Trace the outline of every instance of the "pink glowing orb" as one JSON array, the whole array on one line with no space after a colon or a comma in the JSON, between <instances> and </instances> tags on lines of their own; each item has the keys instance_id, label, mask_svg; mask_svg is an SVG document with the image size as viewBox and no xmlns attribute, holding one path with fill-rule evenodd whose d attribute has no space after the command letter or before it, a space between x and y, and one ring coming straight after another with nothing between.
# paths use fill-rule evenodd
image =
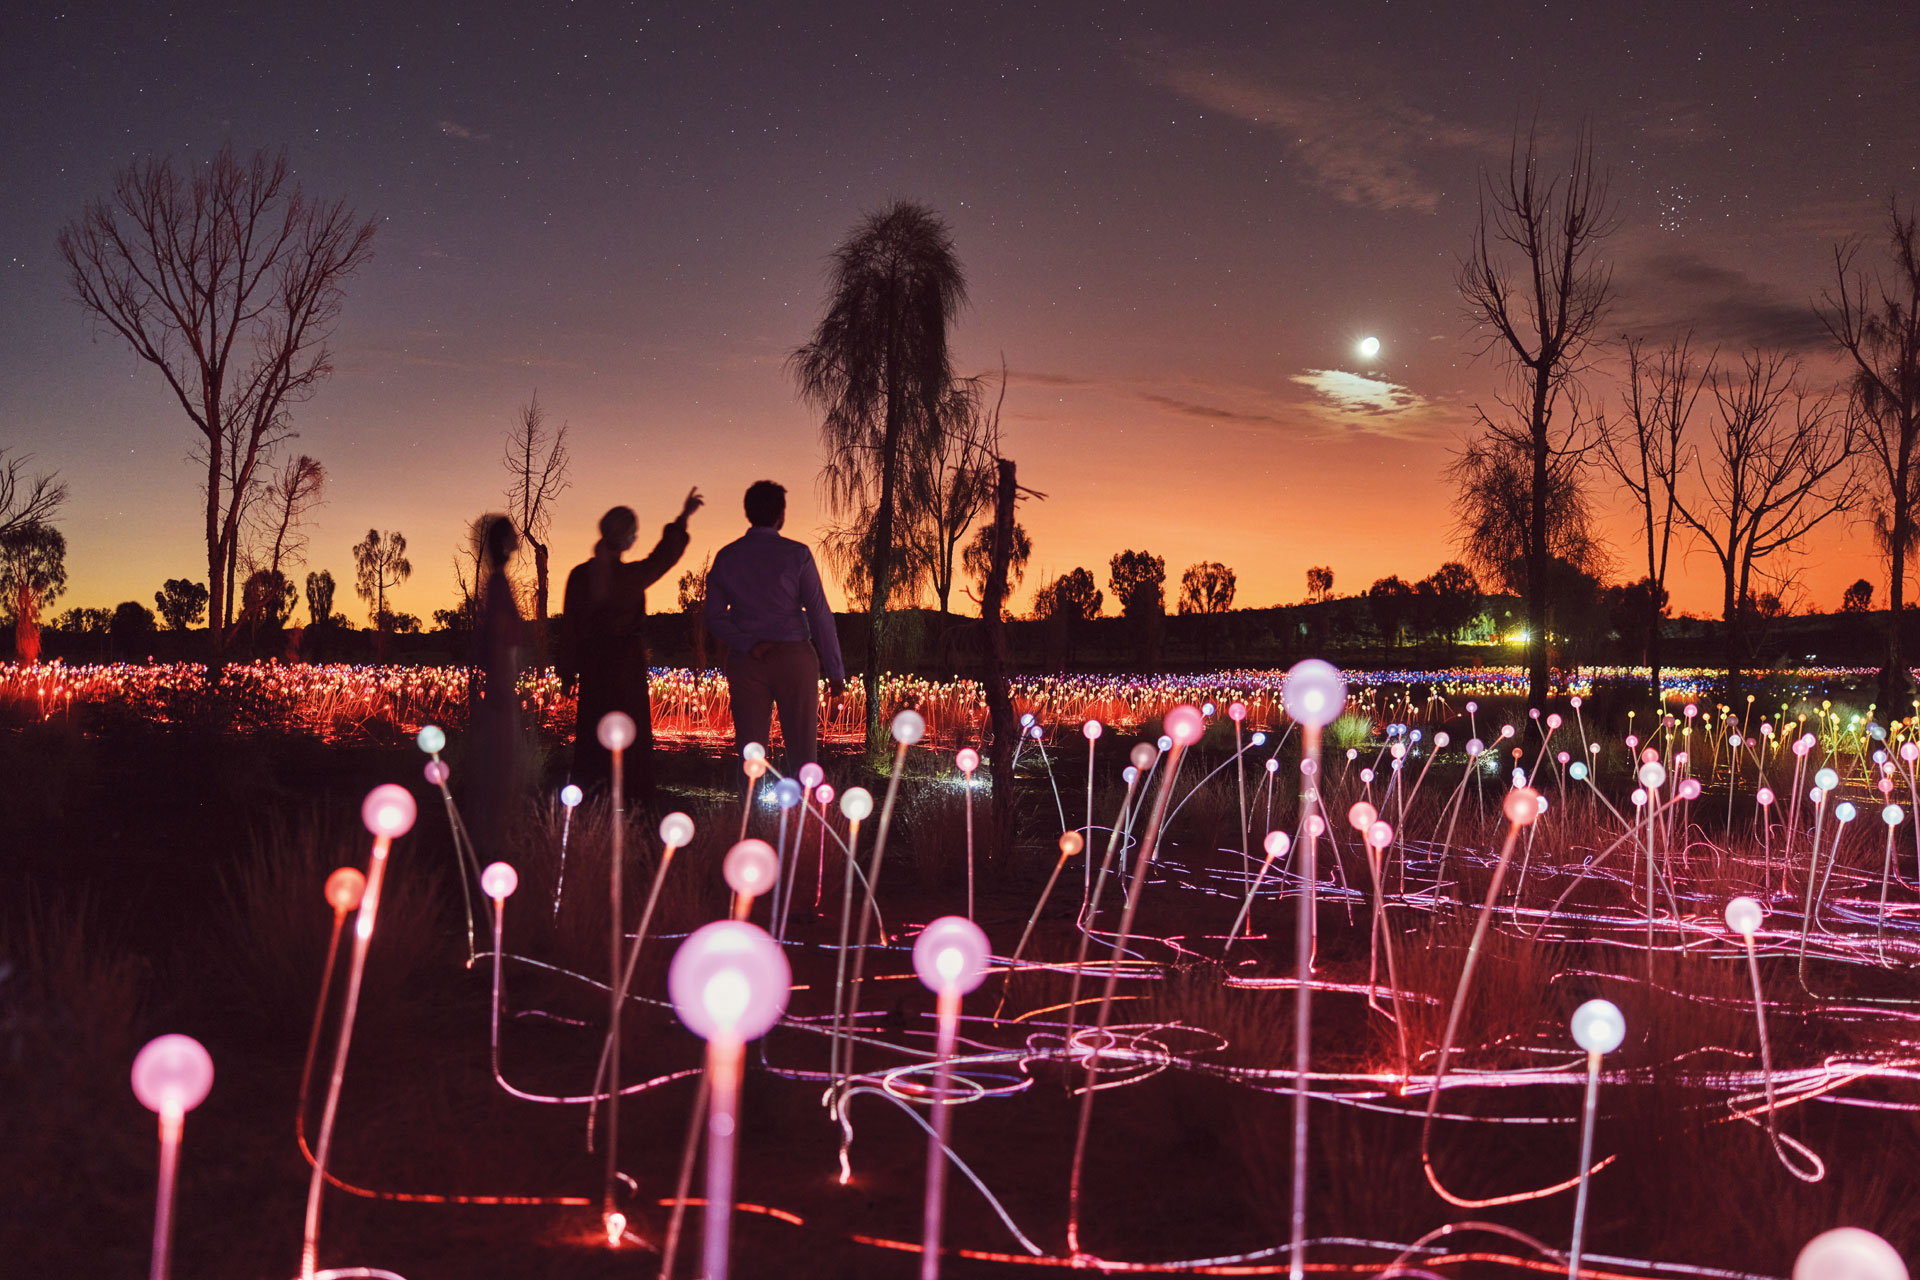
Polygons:
<instances>
[{"instance_id":1,"label":"pink glowing orb","mask_svg":"<svg viewBox=\"0 0 1920 1280\"><path fill-rule=\"evenodd\" d=\"M1576 695L1569 698L1570 706L1576 709L1582 707L1583 701L1581 696Z\"/></svg>"},{"instance_id":2,"label":"pink glowing orb","mask_svg":"<svg viewBox=\"0 0 1920 1280\"><path fill-rule=\"evenodd\" d=\"M1571 758L1570 753L1566 751L1557 752L1556 758L1559 764L1564 765L1568 764Z\"/></svg>"},{"instance_id":3,"label":"pink glowing orb","mask_svg":"<svg viewBox=\"0 0 1920 1280\"><path fill-rule=\"evenodd\" d=\"M1479 756L1485 749L1485 745L1479 738L1470 738L1464 748L1470 759Z\"/></svg>"},{"instance_id":4,"label":"pink glowing orb","mask_svg":"<svg viewBox=\"0 0 1920 1280\"><path fill-rule=\"evenodd\" d=\"M1684 713L1687 719L1691 720L1699 714L1697 705L1693 703L1687 703L1684 708Z\"/></svg>"},{"instance_id":5,"label":"pink glowing orb","mask_svg":"<svg viewBox=\"0 0 1920 1280\"><path fill-rule=\"evenodd\" d=\"M890 728L891 735L898 744L908 747L917 743L925 736L926 724L924 719L917 711L906 709L897 713L893 718Z\"/></svg>"},{"instance_id":6,"label":"pink glowing orb","mask_svg":"<svg viewBox=\"0 0 1920 1280\"><path fill-rule=\"evenodd\" d=\"M1762 905L1753 897L1739 896L1729 901L1724 912L1726 923L1731 931L1744 937L1751 937L1760 928L1764 915Z\"/></svg>"},{"instance_id":7,"label":"pink glowing orb","mask_svg":"<svg viewBox=\"0 0 1920 1280\"><path fill-rule=\"evenodd\" d=\"M1199 740L1205 730L1205 720L1199 709L1189 704L1181 704L1166 713L1163 722L1165 733L1181 746L1188 746Z\"/></svg>"},{"instance_id":8,"label":"pink glowing orb","mask_svg":"<svg viewBox=\"0 0 1920 1280\"><path fill-rule=\"evenodd\" d=\"M1229 704L1227 712L1229 719L1237 723L1245 720L1247 715L1247 709L1244 703L1236 701Z\"/></svg>"},{"instance_id":9,"label":"pink glowing orb","mask_svg":"<svg viewBox=\"0 0 1920 1280\"><path fill-rule=\"evenodd\" d=\"M807 762L801 766L798 772L798 778L803 788L812 789L818 787L824 779L824 772L821 766L814 762Z\"/></svg>"},{"instance_id":10,"label":"pink glowing orb","mask_svg":"<svg viewBox=\"0 0 1920 1280\"><path fill-rule=\"evenodd\" d=\"M859 787L852 787L841 797L840 808L844 817L851 821L863 821L871 814L873 807L873 797L866 789Z\"/></svg>"},{"instance_id":11,"label":"pink glowing orb","mask_svg":"<svg viewBox=\"0 0 1920 1280\"><path fill-rule=\"evenodd\" d=\"M770 844L757 838L750 838L734 844L723 860L723 878L734 892L750 898L756 897L770 889L778 878L780 859Z\"/></svg>"},{"instance_id":12,"label":"pink glowing orb","mask_svg":"<svg viewBox=\"0 0 1920 1280\"><path fill-rule=\"evenodd\" d=\"M177 1119L198 1106L210 1091L214 1076L213 1063L207 1050L194 1038L181 1034L165 1034L147 1043L137 1055L132 1066L131 1077L133 1091L142 1105L163 1116Z\"/></svg>"},{"instance_id":13,"label":"pink glowing orb","mask_svg":"<svg viewBox=\"0 0 1920 1280\"><path fill-rule=\"evenodd\" d=\"M675 848L683 848L690 843L695 832L695 823L686 813L677 811L668 814L662 819L658 829L659 837L665 845Z\"/></svg>"},{"instance_id":14,"label":"pink glowing orb","mask_svg":"<svg viewBox=\"0 0 1920 1280\"><path fill-rule=\"evenodd\" d=\"M1515 732L1515 727L1509 724L1501 727L1498 737L1503 740L1514 736Z\"/></svg>"},{"instance_id":15,"label":"pink glowing orb","mask_svg":"<svg viewBox=\"0 0 1920 1280\"><path fill-rule=\"evenodd\" d=\"M1920 743L1910 741L1901 745L1899 752L1902 759L1909 763L1913 763L1916 759L1920 759Z\"/></svg>"},{"instance_id":16,"label":"pink glowing orb","mask_svg":"<svg viewBox=\"0 0 1920 1280\"><path fill-rule=\"evenodd\" d=\"M1347 761L1351 762L1357 759L1358 755L1357 749L1352 748L1348 748L1345 753L1345 757Z\"/></svg>"},{"instance_id":17,"label":"pink glowing orb","mask_svg":"<svg viewBox=\"0 0 1920 1280\"><path fill-rule=\"evenodd\" d=\"M1574 1039L1579 1046L1590 1053L1604 1054L1614 1051L1623 1042L1626 1028L1623 1014L1612 1002L1602 999L1594 999L1583 1003L1572 1016L1570 1027Z\"/></svg>"},{"instance_id":18,"label":"pink glowing orb","mask_svg":"<svg viewBox=\"0 0 1920 1280\"><path fill-rule=\"evenodd\" d=\"M1323 817L1317 813L1308 817L1307 828L1310 836L1317 839L1323 836L1326 831L1326 824Z\"/></svg>"},{"instance_id":19,"label":"pink glowing orb","mask_svg":"<svg viewBox=\"0 0 1920 1280\"><path fill-rule=\"evenodd\" d=\"M1360 780L1365 784L1369 784L1374 781L1375 775L1374 770L1367 766L1360 771Z\"/></svg>"},{"instance_id":20,"label":"pink glowing orb","mask_svg":"<svg viewBox=\"0 0 1920 1280\"><path fill-rule=\"evenodd\" d=\"M413 797L406 789L395 784L383 784L370 791L363 802L361 816L366 829L374 835L390 839L399 837L409 831L416 820L417 810Z\"/></svg>"},{"instance_id":21,"label":"pink glowing orb","mask_svg":"<svg viewBox=\"0 0 1920 1280\"><path fill-rule=\"evenodd\" d=\"M1282 698L1286 711L1295 720L1306 727L1319 728L1332 723L1338 716L1344 704L1346 695L1344 679L1332 665L1320 659L1306 659L1289 670L1283 682Z\"/></svg>"},{"instance_id":22,"label":"pink glowing orb","mask_svg":"<svg viewBox=\"0 0 1920 1280\"><path fill-rule=\"evenodd\" d=\"M815 790L815 796L823 811L833 802L836 792L832 785L823 782Z\"/></svg>"},{"instance_id":23,"label":"pink glowing orb","mask_svg":"<svg viewBox=\"0 0 1920 1280\"><path fill-rule=\"evenodd\" d=\"M1864 1229L1845 1227L1824 1232L1806 1245L1795 1260L1791 1280L1909 1280L1909 1273L1897 1252L1886 1240Z\"/></svg>"},{"instance_id":24,"label":"pink glowing orb","mask_svg":"<svg viewBox=\"0 0 1920 1280\"><path fill-rule=\"evenodd\" d=\"M956 767L964 774L970 775L979 767L980 759L978 752L970 747L959 749L955 758Z\"/></svg>"},{"instance_id":25,"label":"pink glowing orb","mask_svg":"<svg viewBox=\"0 0 1920 1280\"><path fill-rule=\"evenodd\" d=\"M1351 806L1347 816L1350 826L1356 831L1364 832L1378 817L1376 808L1366 801L1358 801Z\"/></svg>"},{"instance_id":26,"label":"pink glowing orb","mask_svg":"<svg viewBox=\"0 0 1920 1280\"><path fill-rule=\"evenodd\" d=\"M1263 841L1263 848L1270 859L1284 857L1290 848L1291 842L1290 836L1286 833L1281 831L1269 831Z\"/></svg>"},{"instance_id":27,"label":"pink glowing orb","mask_svg":"<svg viewBox=\"0 0 1920 1280\"><path fill-rule=\"evenodd\" d=\"M1100 738L1104 730L1101 722L1096 719L1089 719L1084 723L1082 731L1084 736L1090 741L1094 741Z\"/></svg>"},{"instance_id":28,"label":"pink glowing orb","mask_svg":"<svg viewBox=\"0 0 1920 1280\"><path fill-rule=\"evenodd\" d=\"M750 779L756 781L763 777L768 771L768 765L764 758L748 758L743 760L742 767L744 774Z\"/></svg>"},{"instance_id":29,"label":"pink glowing orb","mask_svg":"<svg viewBox=\"0 0 1920 1280\"><path fill-rule=\"evenodd\" d=\"M1771 806L1775 799L1775 795L1771 788L1761 786L1756 793L1756 799L1761 806Z\"/></svg>"},{"instance_id":30,"label":"pink glowing orb","mask_svg":"<svg viewBox=\"0 0 1920 1280\"><path fill-rule=\"evenodd\" d=\"M1628 734L1624 740L1627 747L1631 750L1637 749L1639 742L1638 736L1633 734Z\"/></svg>"},{"instance_id":31,"label":"pink glowing orb","mask_svg":"<svg viewBox=\"0 0 1920 1280\"><path fill-rule=\"evenodd\" d=\"M1883 796L1890 796L1894 784L1891 778L1883 777L1877 785Z\"/></svg>"},{"instance_id":32,"label":"pink glowing orb","mask_svg":"<svg viewBox=\"0 0 1920 1280\"><path fill-rule=\"evenodd\" d=\"M344 914L358 908L365 889L365 877L357 868L343 867L335 870L326 880L324 888L325 899L336 913Z\"/></svg>"},{"instance_id":33,"label":"pink glowing orb","mask_svg":"<svg viewBox=\"0 0 1920 1280\"><path fill-rule=\"evenodd\" d=\"M1063 858L1069 858L1080 853L1084 847L1084 839L1078 831L1070 831L1062 833L1057 842Z\"/></svg>"},{"instance_id":34,"label":"pink glowing orb","mask_svg":"<svg viewBox=\"0 0 1920 1280\"><path fill-rule=\"evenodd\" d=\"M1659 761L1659 752L1656 748L1649 746L1642 751L1640 757L1643 763L1653 763Z\"/></svg>"},{"instance_id":35,"label":"pink glowing orb","mask_svg":"<svg viewBox=\"0 0 1920 1280\"><path fill-rule=\"evenodd\" d=\"M1270 757L1265 763L1265 770L1271 774L1277 773L1279 766L1277 758Z\"/></svg>"},{"instance_id":36,"label":"pink glowing orb","mask_svg":"<svg viewBox=\"0 0 1920 1280\"><path fill-rule=\"evenodd\" d=\"M1132 749L1129 757L1132 765L1137 769L1143 772L1152 767L1158 756L1158 749L1154 744L1142 741L1136 744Z\"/></svg>"},{"instance_id":37,"label":"pink glowing orb","mask_svg":"<svg viewBox=\"0 0 1920 1280\"><path fill-rule=\"evenodd\" d=\"M960 916L950 915L933 920L919 935L913 949L914 968L922 983L937 993L956 996L967 994L977 988L985 977L990 959L990 945L984 932L970 920Z\"/></svg>"},{"instance_id":38,"label":"pink glowing orb","mask_svg":"<svg viewBox=\"0 0 1920 1280\"><path fill-rule=\"evenodd\" d=\"M503 901L517 890L518 880L517 872L512 866L504 862L493 862L483 870L480 879L481 887L487 896L497 901Z\"/></svg>"},{"instance_id":39,"label":"pink glowing orb","mask_svg":"<svg viewBox=\"0 0 1920 1280\"><path fill-rule=\"evenodd\" d=\"M1450 743L1450 737L1446 732L1441 731L1434 736L1434 745L1436 749L1445 749Z\"/></svg>"},{"instance_id":40,"label":"pink glowing orb","mask_svg":"<svg viewBox=\"0 0 1920 1280\"><path fill-rule=\"evenodd\" d=\"M1375 821L1368 828L1366 832L1366 843L1376 850L1384 850L1392 843L1393 833L1391 825L1385 821Z\"/></svg>"},{"instance_id":41,"label":"pink glowing orb","mask_svg":"<svg viewBox=\"0 0 1920 1280\"><path fill-rule=\"evenodd\" d=\"M1700 796L1702 789L1700 782L1696 779L1690 777L1685 779L1679 784L1678 791L1679 798L1685 801L1690 801L1696 799Z\"/></svg>"},{"instance_id":42,"label":"pink glowing orb","mask_svg":"<svg viewBox=\"0 0 1920 1280\"><path fill-rule=\"evenodd\" d=\"M1656 760L1651 760L1642 764L1637 774L1638 781L1649 791L1657 790L1666 782L1667 776L1665 768Z\"/></svg>"},{"instance_id":43,"label":"pink glowing orb","mask_svg":"<svg viewBox=\"0 0 1920 1280\"><path fill-rule=\"evenodd\" d=\"M1677 751L1674 756L1674 760L1677 765L1685 765L1689 759L1689 754L1685 751Z\"/></svg>"},{"instance_id":44,"label":"pink glowing orb","mask_svg":"<svg viewBox=\"0 0 1920 1280\"><path fill-rule=\"evenodd\" d=\"M1631 801L1636 808L1643 807L1647 802L1648 798L1648 794L1646 790L1641 788L1635 788L1630 796Z\"/></svg>"},{"instance_id":45,"label":"pink glowing orb","mask_svg":"<svg viewBox=\"0 0 1920 1280\"><path fill-rule=\"evenodd\" d=\"M596 734L601 745L610 751L622 751L636 741L637 730L632 717L622 711L612 711L603 716L598 723Z\"/></svg>"},{"instance_id":46,"label":"pink glowing orb","mask_svg":"<svg viewBox=\"0 0 1920 1280\"><path fill-rule=\"evenodd\" d=\"M1528 710L1530 718L1538 720L1542 714L1538 708L1532 708Z\"/></svg>"},{"instance_id":47,"label":"pink glowing orb","mask_svg":"<svg viewBox=\"0 0 1920 1280\"><path fill-rule=\"evenodd\" d=\"M1465 705L1466 711L1471 715L1475 714L1478 709L1477 701L1468 701Z\"/></svg>"},{"instance_id":48,"label":"pink glowing orb","mask_svg":"<svg viewBox=\"0 0 1920 1280\"><path fill-rule=\"evenodd\" d=\"M742 921L713 921L692 933L675 952L668 975L669 991L676 1013L687 1027L705 1039L742 1042L760 1037L778 1021L790 995L791 971L778 943L758 927Z\"/></svg>"},{"instance_id":49,"label":"pink glowing orb","mask_svg":"<svg viewBox=\"0 0 1920 1280\"><path fill-rule=\"evenodd\" d=\"M1812 744L1807 739L1803 738L1793 742L1792 749L1796 756L1804 757L1810 749Z\"/></svg>"},{"instance_id":50,"label":"pink glowing orb","mask_svg":"<svg viewBox=\"0 0 1920 1280\"><path fill-rule=\"evenodd\" d=\"M450 775L450 767L442 760L435 759L428 762L423 769L423 776L430 785L439 786L445 784Z\"/></svg>"},{"instance_id":51,"label":"pink glowing orb","mask_svg":"<svg viewBox=\"0 0 1920 1280\"><path fill-rule=\"evenodd\" d=\"M1526 787L1517 787L1509 791L1503 802L1503 811L1508 820L1517 826L1529 825L1535 821L1540 813L1538 793Z\"/></svg>"}]
</instances>

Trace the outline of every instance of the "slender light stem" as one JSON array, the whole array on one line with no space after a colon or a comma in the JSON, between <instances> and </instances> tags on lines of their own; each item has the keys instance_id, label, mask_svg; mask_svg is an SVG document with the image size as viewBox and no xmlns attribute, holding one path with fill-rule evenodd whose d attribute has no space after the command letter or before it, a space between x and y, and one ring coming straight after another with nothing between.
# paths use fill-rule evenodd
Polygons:
<instances>
[{"instance_id":1,"label":"slender light stem","mask_svg":"<svg viewBox=\"0 0 1920 1280\"><path fill-rule=\"evenodd\" d=\"M655 872L641 919L631 943L626 945L626 956L615 985L614 1001L616 1009L623 1009L637 966L637 961L649 931L650 922L662 890L664 879L678 846L665 845ZM588 1147L592 1150L595 1107L603 1085L607 1080L609 1067L617 1064L616 1034L611 1030L602 1049L590 1095L597 1100L589 1106L588 1129ZM496 938L496 957L499 952L499 944ZM613 1100L610 1095L607 1100L610 1108ZM617 1083L609 1093L617 1091Z\"/></svg>"},{"instance_id":2,"label":"slender light stem","mask_svg":"<svg viewBox=\"0 0 1920 1280\"><path fill-rule=\"evenodd\" d=\"M711 1086L707 1118L706 1202L703 1220L703 1280L727 1280L737 1108L744 1047L739 1041L717 1038L708 1043L707 1074Z\"/></svg>"},{"instance_id":3,"label":"slender light stem","mask_svg":"<svg viewBox=\"0 0 1920 1280\"><path fill-rule=\"evenodd\" d=\"M1296 950L1297 982L1294 1039L1294 1079L1289 1270L1290 1280L1302 1280L1305 1274L1305 1238L1309 1115L1311 982L1316 917L1317 841L1313 821L1319 809L1318 776L1322 732L1318 726L1303 726L1300 827L1296 844L1301 885L1298 903Z\"/></svg>"},{"instance_id":4,"label":"slender light stem","mask_svg":"<svg viewBox=\"0 0 1920 1280\"><path fill-rule=\"evenodd\" d=\"M621 1029L624 994L620 980L624 939L622 925L624 841L626 818L624 802L623 751L616 749L611 752L612 816L610 855L610 961L608 1037L606 1042L607 1084L602 1208L604 1224L610 1224L618 1210L615 1202L618 1146L621 1066ZM617 1242L618 1234L609 1227L609 1239Z\"/></svg>"},{"instance_id":5,"label":"slender light stem","mask_svg":"<svg viewBox=\"0 0 1920 1280\"><path fill-rule=\"evenodd\" d=\"M965 818L967 897L967 918L975 919L974 829L972 772L963 774L965 795L963 803Z\"/></svg>"},{"instance_id":6,"label":"slender light stem","mask_svg":"<svg viewBox=\"0 0 1920 1280\"><path fill-rule=\"evenodd\" d=\"M355 1021L368 948L375 926L390 842L387 836L375 837L364 890L358 911L348 979L330 1081L315 1148L305 1215L301 1269L302 1280L313 1280L316 1267L322 1196L338 1104Z\"/></svg>"},{"instance_id":7,"label":"slender light stem","mask_svg":"<svg viewBox=\"0 0 1920 1280\"><path fill-rule=\"evenodd\" d=\"M960 1002L960 994L950 989L941 991L938 1000L938 1026L934 1077L931 1098L932 1131L929 1138L923 1218L921 1280L939 1280L943 1208L947 1161L947 1149L952 1107L949 1098L952 1056L956 1039Z\"/></svg>"},{"instance_id":8,"label":"slender light stem","mask_svg":"<svg viewBox=\"0 0 1920 1280\"><path fill-rule=\"evenodd\" d=\"M183 1114L170 1108L161 1112L159 1120L160 1152L152 1252L150 1267L150 1280L169 1280L173 1209L173 1196L176 1178L178 1151L183 1125Z\"/></svg>"},{"instance_id":9,"label":"slender light stem","mask_svg":"<svg viewBox=\"0 0 1920 1280\"><path fill-rule=\"evenodd\" d=\"M851 972L847 986L846 1004L841 1041L840 1090L843 1098L852 1074L853 1026L858 1014L858 1002L863 976L865 951L869 922L869 907L877 916L877 891L881 868L908 744L901 741L897 747L876 833L876 841L866 881L866 896L863 900L856 928ZM848 1129L842 1128L841 1163L843 1181L851 1175L847 1162Z\"/></svg>"},{"instance_id":10,"label":"slender light stem","mask_svg":"<svg viewBox=\"0 0 1920 1280\"><path fill-rule=\"evenodd\" d=\"M858 849L859 819L851 819L847 849L847 865L843 875L843 905L836 956L836 969L827 1097L830 1113L837 1117L839 1068L841 1049L841 1022L845 1004L847 956L849 941L855 873L854 864Z\"/></svg>"},{"instance_id":11,"label":"slender light stem","mask_svg":"<svg viewBox=\"0 0 1920 1280\"><path fill-rule=\"evenodd\" d=\"M1063 850L1048 879L1010 959L1000 999L993 1017L998 1022L1006 1004L1007 996L1021 957L1047 901L1064 867L1072 854Z\"/></svg>"},{"instance_id":12,"label":"slender light stem","mask_svg":"<svg viewBox=\"0 0 1920 1280\"><path fill-rule=\"evenodd\" d=\"M1589 1050L1583 1114L1579 1176L1569 1258L1568 1280L1579 1280L1587 1209L1600 1067L1602 1054Z\"/></svg>"}]
</instances>

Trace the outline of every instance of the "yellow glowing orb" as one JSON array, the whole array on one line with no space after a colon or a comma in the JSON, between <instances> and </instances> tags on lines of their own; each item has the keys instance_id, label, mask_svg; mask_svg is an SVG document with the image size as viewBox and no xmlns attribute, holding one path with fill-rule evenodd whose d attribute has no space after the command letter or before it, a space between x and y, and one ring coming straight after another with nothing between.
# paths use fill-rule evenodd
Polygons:
<instances>
[{"instance_id":1,"label":"yellow glowing orb","mask_svg":"<svg viewBox=\"0 0 1920 1280\"><path fill-rule=\"evenodd\" d=\"M1363 358L1372 359L1379 354L1381 347L1380 340L1372 335L1362 339L1358 344L1357 350Z\"/></svg>"}]
</instances>

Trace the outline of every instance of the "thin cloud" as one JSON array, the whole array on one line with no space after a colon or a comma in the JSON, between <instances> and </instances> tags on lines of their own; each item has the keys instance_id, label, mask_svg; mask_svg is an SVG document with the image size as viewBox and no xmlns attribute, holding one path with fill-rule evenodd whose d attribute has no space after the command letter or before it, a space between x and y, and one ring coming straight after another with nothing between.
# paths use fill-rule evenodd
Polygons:
<instances>
[{"instance_id":1,"label":"thin cloud","mask_svg":"<svg viewBox=\"0 0 1920 1280\"><path fill-rule=\"evenodd\" d=\"M1313 392L1318 406L1341 419L1365 419L1410 420L1432 405L1429 400L1403 385L1342 370L1308 370L1289 379Z\"/></svg>"},{"instance_id":2,"label":"thin cloud","mask_svg":"<svg viewBox=\"0 0 1920 1280\"><path fill-rule=\"evenodd\" d=\"M1802 354L1827 348L1831 342L1809 299L1793 297L1778 287L1688 249L1655 254L1616 276L1617 317L1631 333L1690 330L1703 340L1735 347L1768 347Z\"/></svg>"},{"instance_id":3,"label":"thin cloud","mask_svg":"<svg viewBox=\"0 0 1920 1280\"><path fill-rule=\"evenodd\" d=\"M1237 71L1206 65L1193 57L1167 57L1141 63L1147 79L1196 104L1273 130L1307 171L1310 183L1348 204L1374 209L1434 212L1445 192L1424 174L1414 157L1430 155L1436 148L1499 154L1507 149L1508 139L1447 121L1406 102L1391 90L1311 89L1294 84L1280 85Z\"/></svg>"},{"instance_id":4,"label":"thin cloud","mask_svg":"<svg viewBox=\"0 0 1920 1280\"><path fill-rule=\"evenodd\" d=\"M485 143L491 141L491 135L451 120L443 119L438 122L439 130L443 135L466 141Z\"/></svg>"}]
</instances>

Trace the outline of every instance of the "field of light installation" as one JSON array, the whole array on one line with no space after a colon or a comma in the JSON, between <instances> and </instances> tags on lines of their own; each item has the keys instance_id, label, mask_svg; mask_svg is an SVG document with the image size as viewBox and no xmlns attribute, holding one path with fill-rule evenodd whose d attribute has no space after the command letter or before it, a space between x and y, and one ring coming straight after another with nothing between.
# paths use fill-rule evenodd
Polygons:
<instances>
[{"instance_id":1,"label":"field of light installation","mask_svg":"<svg viewBox=\"0 0 1920 1280\"><path fill-rule=\"evenodd\" d=\"M7 917L0 1139L24 1274L129 1274L170 1251L182 1276L496 1275L1028 1275L1033 1267L1202 1274L1786 1276L1806 1243L1832 1227L1865 1227L1910 1251L1920 1234L1904 1171L1920 1151L1915 927L1920 875L1915 726L1866 706L1859 672L1769 673L1735 709L1711 704L1705 673L1680 673L1659 709L1621 672L1598 672L1530 715L1507 672L1335 673L1023 680L1012 856L995 857L979 690L968 683L891 683L892 758L864 759L857 701L833 723L844 749L797 779L725 751L724 685L679 671L655 675L660 810L615 821L525 760L529 802L486 867L461 818L465 673L393 668L0 668L12 802L3 833L48 887ZM573 714L549 683L530 682L525 705L549 742ZM172 1239L155 1237L156 1178Z\"/></svg>"}]
</instances>

